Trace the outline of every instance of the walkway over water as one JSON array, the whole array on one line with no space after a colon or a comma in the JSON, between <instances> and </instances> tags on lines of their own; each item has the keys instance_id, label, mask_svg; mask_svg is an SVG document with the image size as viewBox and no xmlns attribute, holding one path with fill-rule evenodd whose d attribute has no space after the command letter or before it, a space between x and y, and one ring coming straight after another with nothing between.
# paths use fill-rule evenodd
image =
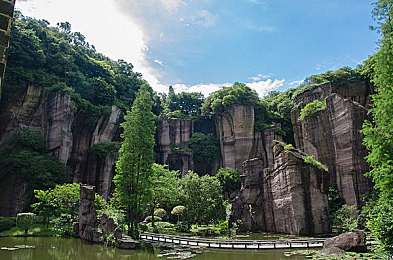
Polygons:
<instances>
[{"instance_id":1,"label":"walkway over water","mask_svg":"<svg viewBox=\"0 0 393 260\"><path fill-rule=\"evenodd\" d=\"M170 235L151 233L144 233L141 235L141 239L145 240L191 246L197 246L214 248L233 249L279 249L302 248L310 248L323 247L323 244L326 238L298 239L269 240L243 240L221 239L210 239L189 237Z\"/></svg>"}]
</instances>

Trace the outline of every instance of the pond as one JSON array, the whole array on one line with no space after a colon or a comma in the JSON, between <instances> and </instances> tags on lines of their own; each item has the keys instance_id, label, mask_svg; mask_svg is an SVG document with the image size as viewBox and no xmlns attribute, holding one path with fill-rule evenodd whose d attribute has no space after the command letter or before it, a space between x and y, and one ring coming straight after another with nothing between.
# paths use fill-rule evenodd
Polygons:
<instances>
[{"instance_id":1,"label":"pond","mask_svg":"<svg viewBox=\"0 0 393 260\"><path fill-rule=\"evenodd\" d=\"M11 248L17 245L27 245L36 247L34 248L22 248L14 251L0 250L0 259L25 260L35 259L39 260L58 259L121 259L145 260L156 259L161 250L145 245L143 250L124 250L101 245L88 243L80 239L53 237L2 237L0 240L0 247L4 247ZM284 252L288 252L290 250L218 250L206 249L191 259L200 260L236 260L240 259L251 260L279 260L283 259L298 260L303 260L307 258L300 256L294 256L289 258L284 256ZM161 259L167 259L164 257Z\"/></svg>"}]
</instances>

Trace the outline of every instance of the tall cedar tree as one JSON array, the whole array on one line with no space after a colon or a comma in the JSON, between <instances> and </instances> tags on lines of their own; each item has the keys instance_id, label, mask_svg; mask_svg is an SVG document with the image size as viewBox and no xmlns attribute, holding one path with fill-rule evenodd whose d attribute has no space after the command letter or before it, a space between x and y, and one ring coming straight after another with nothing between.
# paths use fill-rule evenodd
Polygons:
<instances>
[{"instance_id":1,"label":"tall cedar tree","mask_svg":"<svg viewBox=\"0 0 393 260\"><path fill-rule=\"evenodd\" d=\"M155 125L153 120L151 90L147 83L141 86L131 109L125 117L125 122L120 125L124 130L122 137L124 139L119 152L119 158L116 164L116 170L117 174L114 179L116 187L115 189L119 196L120 201L126 212L126 222L128 226L128 234L137 239L139 235L138 226L139 218L150 199L152 186L151 182L153 159L153 153Z\"/></svg>"}]
</instances>

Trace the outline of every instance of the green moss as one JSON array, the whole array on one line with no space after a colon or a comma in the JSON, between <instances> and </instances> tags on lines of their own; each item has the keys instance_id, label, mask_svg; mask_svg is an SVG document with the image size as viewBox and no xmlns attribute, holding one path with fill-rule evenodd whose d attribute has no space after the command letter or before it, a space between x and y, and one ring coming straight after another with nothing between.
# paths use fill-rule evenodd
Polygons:
<instances>
[{"instance_id":1,"label":"green moss","mask_svg":"<svg viewBox=\"0 0 393 260\"><path fill-rule=\"evenodd\" d=\"M315 160L314 156L302 156L302 160L303 159L305 163L309 163L317 167L322 170L327 172L328 171L328 167L319 162L320 161Z\"/></svg>"},{"instance_id":2,"label":"green moss","mask_svg":"<svg viewBox=\"0 0 393 260\"><path fill-rule=\"evenodd\" d=\"M294 149L293 145L292 144L288 144L284 146L284 150L290 150Z\"/></svg>"}]
</instances>

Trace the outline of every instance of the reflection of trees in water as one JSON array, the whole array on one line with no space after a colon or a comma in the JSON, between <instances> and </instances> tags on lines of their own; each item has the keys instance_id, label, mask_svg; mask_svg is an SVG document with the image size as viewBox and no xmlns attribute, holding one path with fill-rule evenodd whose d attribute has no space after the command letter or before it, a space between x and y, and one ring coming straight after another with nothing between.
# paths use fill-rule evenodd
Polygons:
<instances>
[{"instance_id":1,"label":"reflection of trees in water","mask_svg":"<svg viewBox=\"0 0 393 260\"><path fill-rule=\"evenodd\" d=\"M151 260L155 258L160 251L150 246L146 246L143 250L124 250L112 247L108 247L98 244L89 243L81 239L52 237L34 237L22 238L2 238L0 241L2 246L13 247L16 245L34 245L36 249L21 249L14 251L4 252L0 252L0 259L25 260L38 259L36 260L68 259L72 260L77 259L97 259L99 260L114 259Z\"/></svg>"}]
</instances>

